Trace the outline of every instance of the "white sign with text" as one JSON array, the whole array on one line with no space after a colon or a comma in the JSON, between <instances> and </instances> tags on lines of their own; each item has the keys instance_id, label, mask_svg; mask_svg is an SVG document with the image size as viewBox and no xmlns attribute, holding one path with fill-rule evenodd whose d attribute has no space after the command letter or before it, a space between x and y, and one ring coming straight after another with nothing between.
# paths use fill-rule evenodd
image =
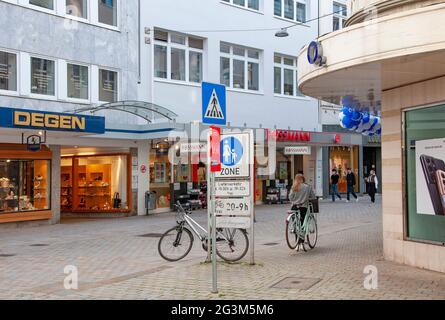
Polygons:
<instances>
[{"instance_id":1,"label":"white sign with text","mask_svg":"<svg viewBox=\"0 0 445 320\"><path fill-rule=\"evenodd\" d=\"M250 196L250 182L246 180L247 181L216 181L215 184L215 196L218 197L226 197L239 196L241 197Z\"/></svg>"},{"instance_id":2,"label":"white sign with text","mask_svg":"<svg viewBox=\"0 0 445 320\"><path fill-rule=\"evenodd\" d=\"M250 198L223 198L221 199L215 199L215 211L216 215L221 216L246 216L250 217L251 213Z\"/></svg>"}]
</instances>

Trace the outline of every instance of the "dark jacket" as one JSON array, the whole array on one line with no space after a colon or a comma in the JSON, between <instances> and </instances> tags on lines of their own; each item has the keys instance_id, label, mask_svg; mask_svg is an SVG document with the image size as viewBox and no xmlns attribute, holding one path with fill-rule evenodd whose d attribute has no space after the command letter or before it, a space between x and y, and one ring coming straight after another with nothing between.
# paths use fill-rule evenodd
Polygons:
<instances>
[{"instance_id":1,"label":"dark jacket","mask_svg":"<svg viewBox=\"0 0 445 320\"><path fill-rule=\"evenodd\" d=\"M352 173L348 173L346 177L348 187L349 186L355 186L356 182L355 176L354 173L350 172Z\"/></svg>"}]
</instances>

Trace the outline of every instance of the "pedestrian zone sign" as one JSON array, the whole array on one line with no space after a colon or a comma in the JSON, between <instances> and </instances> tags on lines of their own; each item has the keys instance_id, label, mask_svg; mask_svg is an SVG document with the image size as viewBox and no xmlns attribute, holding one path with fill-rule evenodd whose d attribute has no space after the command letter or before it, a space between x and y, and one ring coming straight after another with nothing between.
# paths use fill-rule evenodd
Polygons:
<instances>
[{"instance_id":1,"label":"pedestrian zone sign","mask_svg":"<svg viewBox=\"0 0 445 320\"><path fill-rule=\"evenodd\" d=\"M229 135L223 135L220 143L221 171L216 174L216 178L234 178L249 177L250 172L249 169L249 157L250 153L249 134L231 134Z\"/></svg>"},{"instance_id":2,"label":"pedestrian zone sign","mask_svg":"<svg viewBox=\"0 0 445 320\"><path fill-rule=\"evenodd\" d=\"M202 85L202 121L204 124L221 125L225 126L227 124L226 103L226 88L222 85L203 82Z\"/></svg>"}]
</instances>

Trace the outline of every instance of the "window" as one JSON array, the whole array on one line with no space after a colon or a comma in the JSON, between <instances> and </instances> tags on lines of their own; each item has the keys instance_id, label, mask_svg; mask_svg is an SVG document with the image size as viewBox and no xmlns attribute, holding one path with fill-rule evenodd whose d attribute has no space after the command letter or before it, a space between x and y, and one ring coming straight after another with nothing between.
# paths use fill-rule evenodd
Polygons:
<instances>
[{"instance_id":1,"label":"window","mask_svg":"<svg viewBox=\"0 0 445 320\"><path fill-rule=\"evenodd\" d=\"M106 24L112 26L117 26L117 0L98 0L98 18L100 23Z\"/></svg>"},{"instance_id":2,"label":"window","mask_svg":"<svg viewBox=\"0 0 445 320\"><path fill-rule=\"evenodd\" d=\"M201 39L171 32L155 29L154 34L155 43L154 48L154 77L169 80L182 81L196 83L201 83L203 78L203 55L204 41Z\"/></svg>"},{"instance_id":3,"label":"window","mask_svg":"<svg viewBox=\"0 0 445 320\"><path fill-rule=\"evenodd\" d=\"M67 64L67 94L68 98L89 100L89 71L87 66L84 66L72 64Z\"/></svg>"},{"instance_id":4,"label":"window","mask_svg":"<svg viewBox=\"0 0 445 320\"><path fill-rule=\"evenodd\" d=\"M87 11L88 1L86 0L66 0L66 14L85 19L87 19Z\"/></svg>"},{"instance_id":5,"label":"window","mask_svg":"<svg viewBox=\"0 0 445 320\"><path fill-rule=\"evenodd\" d=\"M46 60L46 59L31 57L31 93L35 94L55 96L55 62L51 60Z\"/></svg>"},{"instance_id":6,"label":"window","mask_svg":"<svg viewBox=\"0 0 445 320\"><path fill-rule=\"evenodd\" d=\"M43 8L51 10L54 10L54 0L29 0L29 4Z\"/></svg>"},{"instance_id":7,"label":"window","mask_svg":"<svg viewBox=\"0 0 445 320\"><path fill-rule=\"evenodd\" d=\"M342 4L335 2L333 4L333 14L334 12L333 19L333 31L336 31L341 29L345 26L347 15L347 6Z\"/></svg>"},{"instance_id":8,"label":"window","mask_svg":"<svg viewBox=\"0 0 445 320\"><path fill-rule=\"evenodd\" d=\"M220 62L220 83L229 87L237 89L244 89L255 91L260 91L260 85L259 81L260 77L260 51L253 49L249 49L237 46L221 43L220 48L221 55Z\"/></svg>"},{"instance_id":9,"label":"window","mask_svg":"<svg viewBox=\"0 0 445 320\"><path fill-rule=\"evenodd\" d=\"M0 90L17 91L17 55L15 54L0 51Z\"/></svg>"},{"instance_id":10,"label":"window","mask_svg":"<svg viewBox=\"0 0 445 320\"><path fill-rule=\"evenodd\" d=\"M275 54L274 59L274 93L279 95L292 96L303 96L303 94L299 91L297 83L298 76L297 67L297 59L291 57Z\"/></svg>"},{"instance_id":11,"label":"window","mask_svg":"<svg viewBox=\"0 0 445 320\"><path fill-rule=\"evenodd\" d=\"M162 46L158 45L154 45L154 76L158 78L161 78L166 79L167 77L167 47Z\"/></svg>"},{"instance_id":12,"label":"window","mask_svg":"<svg viewBox=\"0 0 445 320\"><path fill-rule=\"evenodd\" d=\"M255 10L259 10L260 3L259 5L260 0L222 0L225 2L229 3L243 7Z\"/></svg>"},{"instance_id":13,"label":"window","mask_svg":"<svg viewBox=\"0 0 445 320\"><path fill-rule=\"evenodd\" d=\"M285 18L291 20L303 23L306 22L307 10L306 0L274 0L274 15Z\"/></svg>"},{"instance_id":14,"label":"window","mask_svg":"<svg viewBox=\"0 0 445 320\"><path fill-rule=\"evenodd\" d=\"M118 101L118 72L103 69L99 69L99 100L102 102L114 102Z\"/></svg>"},{"instance_id":15,"label":"window","mask_svg":"<svg viewBox=\"0 0 445 320\"><path fill-rule=\"evenodd\" d=\"M50 210L50 202L51 192L50 175L51 169L49 160L12 160L0 159L0 191L0 214L21 212L25 212L44 210Z\"/></svg>"}]
</instances>

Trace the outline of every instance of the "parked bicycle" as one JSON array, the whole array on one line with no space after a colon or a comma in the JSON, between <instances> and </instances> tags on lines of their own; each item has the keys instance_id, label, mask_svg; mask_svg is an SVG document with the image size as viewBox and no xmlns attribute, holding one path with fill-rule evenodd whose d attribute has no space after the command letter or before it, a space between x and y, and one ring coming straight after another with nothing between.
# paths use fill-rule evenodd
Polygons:
<instances>
[{"instance_id":1,"label":"parked bicycle","mask_svg":"<svg viewBox=\"0 0 445 320\"><path fill-rule=\"evenodd\" d=\"M317 221L314 212L313 204L309 202L308 207L308 211L302 224L301 221L301 214L299 210L292 210L288 211L288 216L286 220L286 240L288 245L290 249L296 249L298 245L298 251L301 245L305 252L307 251L305 245L306 242L310 248L310 249L314 249L316 245L318 238L318 234Z\"/></svg>"},{"instance_id":2,"label":"parked bicycle","mask_svg":"<svg viewBox=\"0 0 445 320\"><path fill-rule=\"evenodd\" d=\"M161 257L170 262L178 261L187 256L193 247L194 239L193 233L197 236L202 243L202 248L206 251L208 250L209 236L206 230L200 224L190 217L192 211L184 209L179 200L175 206L176 210L176 217L177 225L164 233L160 239L158 245L158 250ZM217 228L216 233L216 252L219 257L228 262L233 262L241 260L247 253L249 246L249 241L246 230L242 229L222 228Z\"/></svg>"}]
</instances>

